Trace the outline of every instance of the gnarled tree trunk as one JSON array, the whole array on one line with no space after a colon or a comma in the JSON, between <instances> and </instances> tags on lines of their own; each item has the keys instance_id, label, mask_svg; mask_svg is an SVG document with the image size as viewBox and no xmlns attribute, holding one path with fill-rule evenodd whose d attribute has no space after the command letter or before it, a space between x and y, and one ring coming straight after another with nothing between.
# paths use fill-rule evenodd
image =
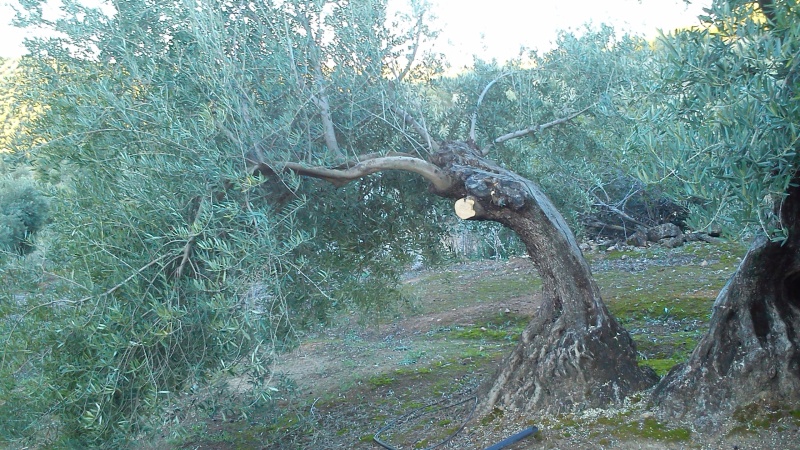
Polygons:
<instances>
[{"instance_id":1,"label":"gnarled tree trunk","mask_svg":"<svg viewBox=\"0 0 800 450\"><path fill-rule=\"evenodd\" d=\"M482 407L484 413L494 408L524 412L543 412L558 413L618 403L627 395L655 384L657 377L650 369L641 369L637 364L634 344L629 335L609 313L601 299L598 287L572 233L561 215L536 184L481 157L480 152L465 143L444 143L430 161L455 181L450 189L443 191L432 189L440 196L468 200L466 208L473 208L467 218L496 221L515 231L523 241L543 282L543 304L536 316L524 331L518 346L505 361L494 379L484 386L486 397Z\"/></svg>"},{"instance_id":2,"label":"gnarled tree trunk","mask_svg":"<svg viewBox=\"0 0 800 450\"><path fill-rule=\"evenodd\" d=\"M536 184L483 158L481 150L462 142L446 142L439 145L428 162L408 154L368 155L335 168L310 167L294 163L285 163L277 170L288 170L301 175L323 179L338 186L371 174L386 170L403 170L419 174L430 182L430 190L437 195L457 200L457 212L463 218L497 221L515 231L524 242L543 283L543 305L522 335L520 344L505 361L494 379L484 386L483 413L499 408L524 412L566 412L618 403L628 394L651 386L657 382L656 374L648 368L642 369L637 366L635 346L629 335L611 316L601 299L598 287L572 233L561 215ZM269 175L276 169L261 163L253 169Z\"/></svg>"},{"instance_id":3,"label":"gnarled tree trunk","mask_svg":"<svg viewBox=\"0 0 800 450\"><path fill-rule=\"evenodd\" d=\"M689 419L701 429L710 429L719 425L739 408L755 404L766 408L782 407L797 408L800 404L800 233L800 188L792 187L782 205L781 216L783 223L789 227L789 239L784 242L772 242L763 236L756 239L733 276L722 290L715 301L709 330L703 337L686 363L676 366L661 381L654 392L653 399L662 414L672 417Z\"/></svg>"}]
</instances>

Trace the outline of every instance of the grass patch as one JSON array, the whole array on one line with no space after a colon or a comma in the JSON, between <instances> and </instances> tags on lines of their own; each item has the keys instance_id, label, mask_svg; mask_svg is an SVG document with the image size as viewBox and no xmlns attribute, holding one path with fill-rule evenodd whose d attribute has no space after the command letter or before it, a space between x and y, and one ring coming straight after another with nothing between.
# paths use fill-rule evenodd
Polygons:
<instances>
[{"instance_id":1,"label":"grass patch","mask_svg":"<svg viewBox=\"0 0 800 450\"><path fill-rule=\"evenodd\" d=\"M682 362L686 360L686 358L682 358L680 359L654 359L640 360L638 364L641 366L649 367L653 369L659 377L662 377L668 373L671 368L677 364Z\"/></svg>"},{"instance_id":2,"label":"grass patch","mask_svg":"<svg viewBox=\"0 0 800 450\"><path fill-rule=\"evenodd\" d=\"M475 304L531 295L541 290L541 282L537 276L526 271L496 273L491 276L486 276L482 273L473 274L469 273L460 275L452 271L445 271L438 273L427 274L417 280L402 286L401 290L404 295L413 299L416 307L414 314L420 314L450 310L460 307L466 304Z\"/></svg>"},{"instance_id":3,"label":"grass patch","mask_svg":"<svg viewBox=\"0 0 800 450\"><path fill-rule=\"evenodd\" d=\"M636 249L629 250L615 250L608 252L603 255L603 259L608 260L620 260L630 258L634 258L641 257L643 252Z\"/></svg>"},{"instance_id":4,"label":"grass patch","mask_svg":"<svg viewBox=\"0 0 800 450\"><path fill-rule=\"evenodd\" d=\"M468 327L457 327L449 332L452 338L464 340L495 341L516 341L531 318L527 316L510 314L498 314L481 325L477 325Z\"/></svg>"},{"instance_id":5,"label":"grass patch","mask_svg":"<svg viewBox=\"0 0 800 450\"><path fill-rule=\"evenodd\" d=\"M671 297L656 298L648 296L632 294L634 295L619 296L609 301L609 308L613 314L630 323L645 320L666 320L707 322L710 318L714 299L710 298L688 296L684 297Z\"/></svg>"},{"instance_id":6,"label":"grass patch","mask_svg":"<svg viewBox=\"0 0 800 450\"><path fill-rule=\"evenodd\" d=\"M663 376L676 364L686 361L701 337L702 330L698 328L688 332L684 331L673 332L651 333L640 332L634 335L634 339L638 352L644 357L639 361L640 365L648 366L654 369L659 376Z\"/></svg>"},{"instance_id":7,"label":"grass patch","mask_svg":"<svg viewBox=\"0 0 800 450\"><path fill-rule=\"evenodd\" d=\"M381 374L370 377L366 381L367 384L375 388L390 386L396 382L395 378L388 374Z\"/></svg>"},{"instance_id":8,"label":"grass patch","mask_svg":"<svg viewBox=\"0 0 800 450\"><path fill-rule=\"evenodd\" d=\"M533 294L541 289L541 282L538 277L531 274L523 273L519 273L501 277L482 278L478 280L467 283L469 290L475 298L484 301L495 301L524 296Z\"/></svg>"},{"instance_id":9,"label":"grass patch","mask_svg":"<svg viewBox=\"0 0 800 450\"><path fill-rule=\"evenodd\" d=\"M627 272L615 269L615 264L594 274L610 312L629 330L643 358L639 364L651 367L661 376L667 373L674 365L685 361L698 342L710 318L715 298L734 270L746 249L739 243L725 243L714 245L699 242L689 244L677 249L666 249L658 247L628 251L595 254L590 257L598 262L624 258L636 261L650 261L652 263Z\"/></svg>"},{"instance_id":10,"label":"grass patch","mask_svg":"<svg viewBox=\"0 0 800 450\"><path fill-rule=\"evenodd\" d=\"M193 437L182 443L172 442L173 446L183 448L196 448L198 443L213 443L223 448L234 450L241 450L253 448L253 443L260 442L269 442L277 436L282 436L290 432L295 436L309 435L313 427L300 415L293 413L286 413L276 416L272 414L265 415L257 414L249 420L239 419L231 421L225 421L215 424L206 426L202 431L196 429Z\"/></svg>"},{"instance_id":11,"label":"grass patch","mask_svg":"<svg viewBox=\"0 0 800 450\"><path fill-rule=\"evenodd\" d=\"M640 422L630 422L616 428L612 431L613 435L623 439L636 438L641 438L666 442L673 442L673 443L690 441L691 435L691 430L684 428L669 428L665 425L652 418L647 418Z\"/></svg>"},{"instance_id":12,"label":"grass patch","mask_svg":"<svg viewBox=\"0 0 800 450\"><path fill-rule=\"evenodd\" d=\"M800 426L800 410L780 405L763 405L755 403L738 408L733 413L732 418L737 422L737 426L732 429L730 434L748 434L753 433L759 429L764 430L769 429L779 424L791 424L797 427Z\"/></svg>"}]
</instances>

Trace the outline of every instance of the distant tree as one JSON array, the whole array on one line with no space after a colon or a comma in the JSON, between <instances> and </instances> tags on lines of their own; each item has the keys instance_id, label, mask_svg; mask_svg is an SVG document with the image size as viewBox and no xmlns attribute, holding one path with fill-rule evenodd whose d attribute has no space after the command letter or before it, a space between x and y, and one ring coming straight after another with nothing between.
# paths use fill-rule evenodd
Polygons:
<instances>
[{"instance_id":1,"label":"distant tree","mask_svg":"<svg viewBox=\"0 0 800 450\"><path fill-rule=\"evenodd\" d=\"M715 427L739 408L796 408L800 403L800 206L798 149L800 40L800 6L794 1L764 1L759 2L717 1L701 26L661 39L657 44L665 58L659 75L665 82L652 88L648 114L638 122L647 157L641 176L649 180L668 178L678 180L683 193L694 205L697 228L716 223L733 227L748 222L757 235L742 263L716 300L709 329L687 362L672 369L655 390L654 399L664 413L693 420L700 427Z\"/></svg>"},{"instance_id":2,"label":"distant tree","mask_svg":"<svg viewBox=\"0 0 800 450\"><path fill-rule=\"evenodd\" d=\"M34 246L32 242L33 235L43 227L48 216L48 202L42 193L28 177L20 176L2 175L0 179L0 252L7 252L19 254L26 254L33 250Z\"/></svg>"},{"instance_id":3,"label":"distant tree","mask_svg":"<svg viewBox=\"0 0 800 450\"><path fill-rule=\"evenodd\" d=\"M34 117L37 112L35 106L25 98L24 92L29 82L18 69L19 60L0 58L0 253L5 252L21 255L27 254L34 249L32 237L44 226L49 212L48 203L40 188L36 186L26 165L29 155L25 153L15 154L11 149L11 143L19 135L26 132L21 125L26 120Z\"/></svg>"}]
</instances>

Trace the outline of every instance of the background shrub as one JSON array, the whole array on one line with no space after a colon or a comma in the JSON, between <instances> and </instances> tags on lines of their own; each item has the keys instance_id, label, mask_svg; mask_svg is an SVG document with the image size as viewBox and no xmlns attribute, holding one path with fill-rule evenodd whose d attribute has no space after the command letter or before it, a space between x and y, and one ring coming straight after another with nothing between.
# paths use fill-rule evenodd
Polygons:
<instances>
[{"instance_id":1,"label":"background shrub","mask_svg":"<svg viewBox=\"0 0 800 450\"><path fill-rule=\"evenodd\" d=\"M37 188L32 180L21 177L13 177L7 176L0 179L0 251L15 252L22 255L30 252L33 248L30 237L44 226L48 214L48 200Z\"/></svg>"}]
</instances>

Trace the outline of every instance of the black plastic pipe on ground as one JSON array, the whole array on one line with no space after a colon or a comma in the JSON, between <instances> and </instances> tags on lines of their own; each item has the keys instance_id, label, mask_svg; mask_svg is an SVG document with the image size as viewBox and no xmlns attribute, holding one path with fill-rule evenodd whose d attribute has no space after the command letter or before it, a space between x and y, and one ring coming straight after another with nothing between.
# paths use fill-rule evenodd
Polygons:
<instances>
[{"instance_id":1,"label":"black plastic pipe on ground","mask_svg":"<svg viewBox=\"0 0 800 450\"><path fill-rule=\"evenodd\" d=\"M501 450L506 447L512 444L516 443L534 433L538 432L538 428L534 426L513 435L491 446L486 448L485 450Z\"/></svg>"}]
</instances>

